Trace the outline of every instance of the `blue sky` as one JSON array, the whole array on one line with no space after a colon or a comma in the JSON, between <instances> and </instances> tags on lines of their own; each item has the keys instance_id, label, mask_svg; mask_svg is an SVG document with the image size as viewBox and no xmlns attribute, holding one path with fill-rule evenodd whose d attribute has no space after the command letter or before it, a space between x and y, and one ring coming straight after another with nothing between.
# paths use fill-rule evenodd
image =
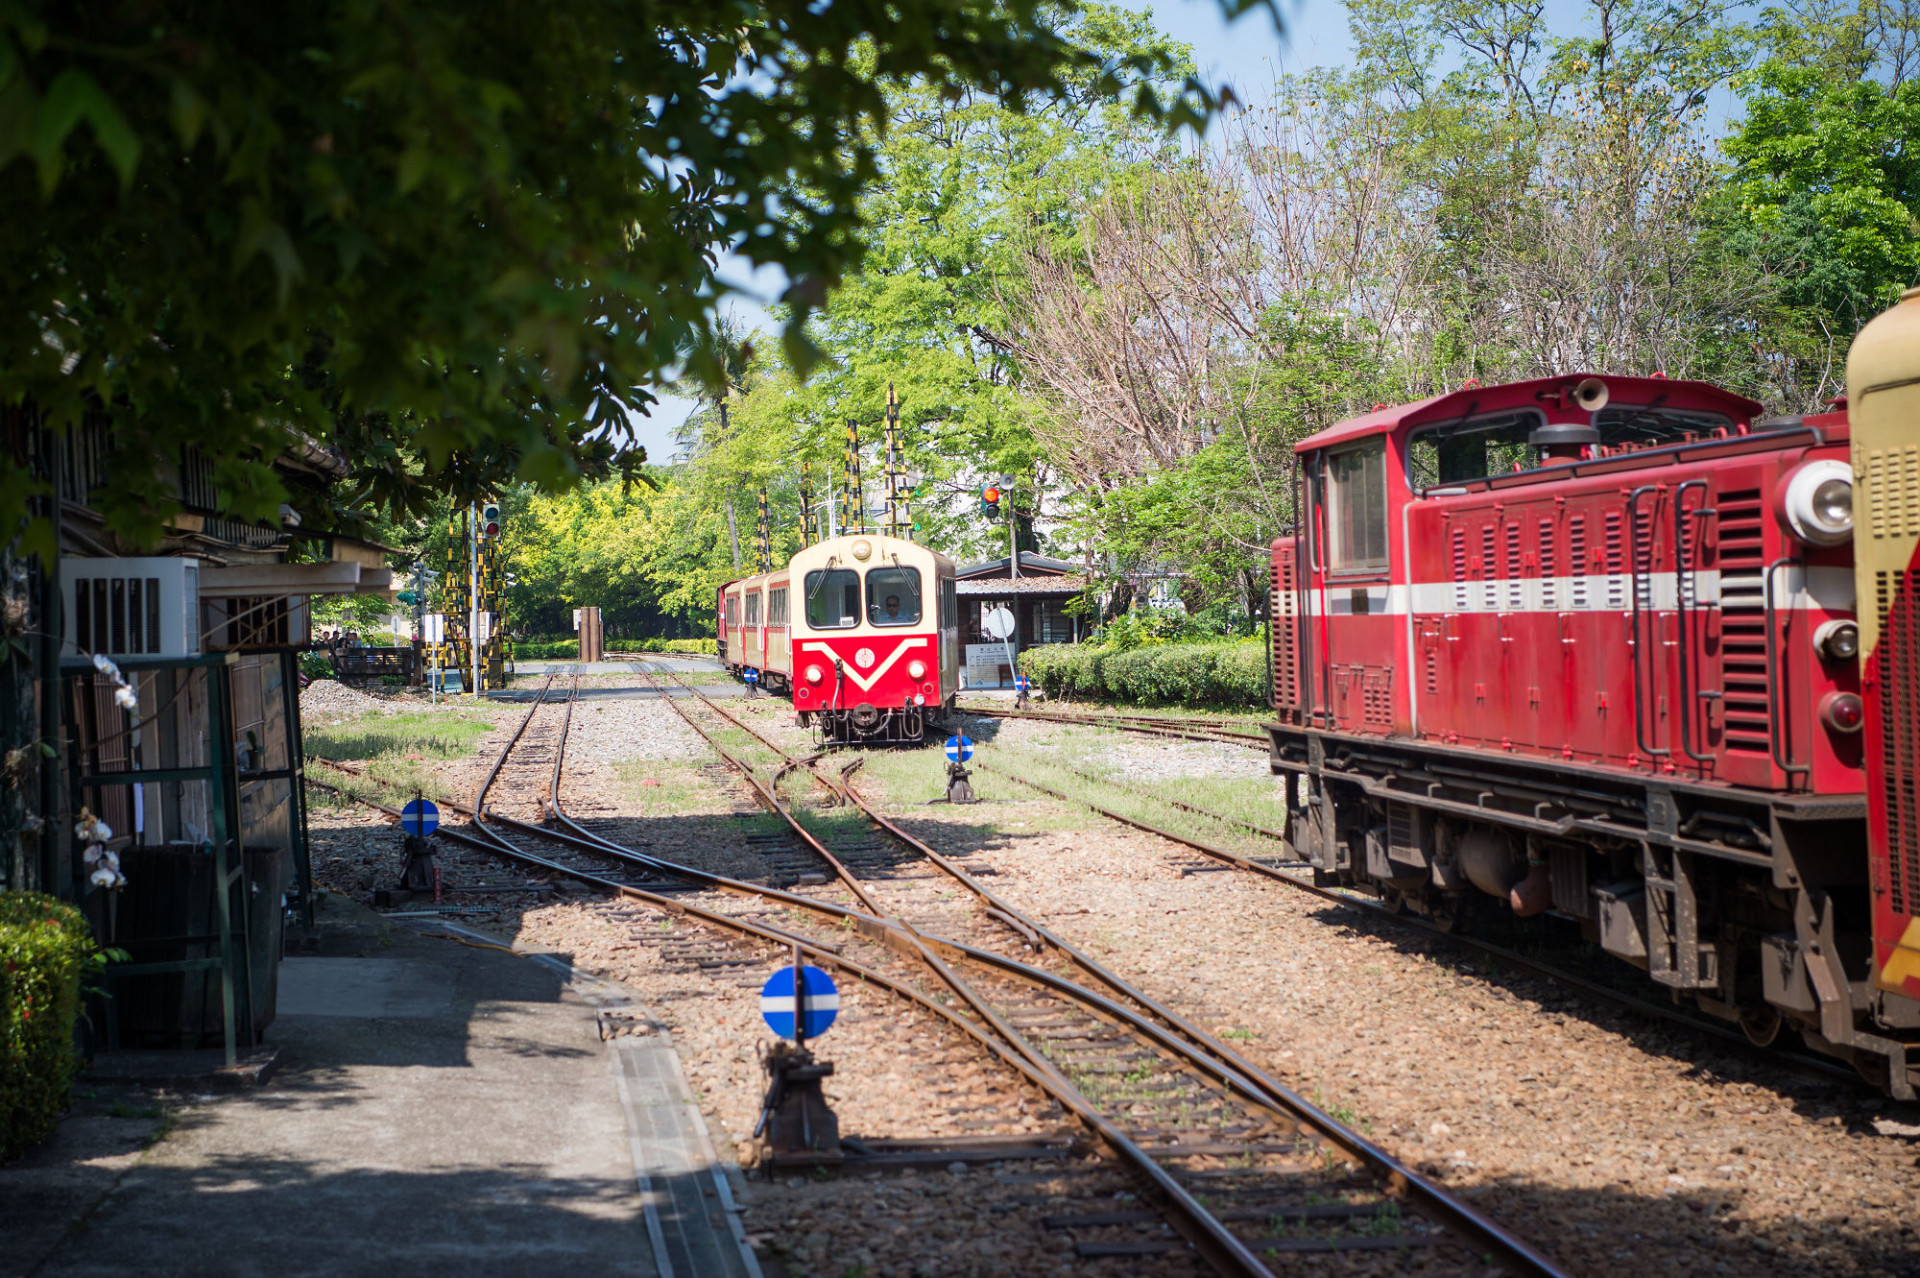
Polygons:
<instances>
[{"instance_id":1,"label":"blue sky","mask_svg":"<svg viewBox=\"0 0 1920 1278\"><path fill-rule=\"evenodd\" d=\"M1339 63L1349 54L1346 5L1312 0L1302 7L1296 0L1278 0L1288 30L1283 38L1269 15L1258 11L1229 24L1222 18L1217 0L1166 0L1153 6L1138 0L1118 0L1132 9L1151 10L1163 32L1192 46L1197 67L1208 81L1231 83L1243 101L1259 101L1281 71ZM636 436L653 462L664 463L672 456L671 432L694 409L691 400L667 396L650 417L636 420ZM724 264L721 274L729 283L744 286L762 302L772 302L786 281L779 271L763 271L756 277L737 259ZM755 328L767 326L764 307L750 299L731 299L724 307Z\"/></svg>"}]
</instances>

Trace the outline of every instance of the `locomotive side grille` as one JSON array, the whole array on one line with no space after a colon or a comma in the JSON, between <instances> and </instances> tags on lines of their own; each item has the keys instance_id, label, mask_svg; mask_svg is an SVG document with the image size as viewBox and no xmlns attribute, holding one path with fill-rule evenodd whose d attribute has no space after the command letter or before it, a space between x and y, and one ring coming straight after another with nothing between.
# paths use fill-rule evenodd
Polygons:
<instances>
[{"instance_id":1,"label":"locomotive side grille","mask_svg":"<svg viewBox=\"0 0 1920 1278\"><path fill-rule=\"evenodd\" d=\"M1608 510L1605 516L1605 551L1604 570L1607 576L1607 608L1615 610L1624 610L1627 605L1622 577L1624 570L1622 550L1623 525L1621 512L1617 510Z\"/></svg>"},{"instance_id":2,"label":"locomotive side grille","mask_svg":"<svg viewBox=\"0 0 1920 1278\"><path fill-rule=\"evenodd\" d=\"M1763 508L1758 488L1723 492L1716 499L1722 622L1722 677L1724 693L1725 743L1727 750L1768 754L1770 698L1763 574L1765 553Z\"/></svg>"},{"instance_id":3,"label":"locomotive side grille","mask_svg":"<svg viewBox=\"0 0 1920 1278\"><path fill-rule=\"evenodd\" d=\"M1589 569L1585 531L1585 519L1583 515L1572 515L1568 523L1569 565L1572 587L1572 607L1576 610L1586 610L1590 604L1588 586Z\"/></svg>"},{"instance_id":4,"label":"locomotive side grille","mask_svg":"<svg viewBox=\"0 0 1920 1278\"><path fill-rule=\"evenodd\" d=\"M1482 527L1480 575L1483 580L1491 580L1496 572L1495 533L1494 524L1490 521Z\"/></svg>"},{"instance_id":5,"label":"locomotive side grille","mask_svg":"<svg viewBox=\"0 0 1920 1278\"><path fill-rule=\"evenodd\" d=\"M1456 528L1452 535L1452 573L1454 582L1453 599L1455 611L1465 611L1468 605L1468 569L1465 530Z\"/></svg>"},{"instance_id":6,"label":"locomotive side grille","mask_svg":"<svg viewBox=\"0 0 1920 1278\"><path fill-rule=\"evenodd\" d=\"M1557 610L1555 526L1552 520L1543 517L1539 522L1539 563L1542 582L1543 607L1549 610Z\"/></svg>"},{"instance_id":7,"label":"locomotive side grille","mask_svg":"<svg viewBox=\"0 0 1920 1278\"><path fill-rule=\"evenodd\" d=\"M1889 861L1888 868L1890 906L1895 915L1910 915L1920 903L1920 798L1916 794L1916 773L1920 773L1920 720L1915 717L1915 698L1920 695L1920 603L1915 600L1906 571L1881 569L1875 573L1876 608L1880 629L1874 656L1878 666L1878 708Z\"/></svg>"},{"instance_id":8,"label":"locomotive side grille","mask_svg":"<svg viewBox=\"0 0 1920 1278\"><path fill-rule=\"evenodd\" d=\"M1516 520L1506 524L1505 530L1506 552L1505 575L1508 581L1506 594L1508 610L1518 612L1524 608L1524 586L1521 545L1522 533L1521 524Z\"/></svg>"},{"instance_id":9,"label":"locomotive side grille","mask_svg":"<svg viewBox=\"0 0 1920 1278\"><path fill-rule=\"evenodd\" d=\"M1272 644L1273 678L1273 693L1276 709L1301 710L1299 687L1296 627L1297 621L1294 570L1295 558L1292 545L1283 545L1271 567L1269 611Z\"/></svg>"},{"instance_id":10,"label":"locomotive side grille","mask_svg":"<svg viewBox=\"0 0 1920 1278\"><path fill-rule=\"evenodd\" d=\"M1903 448L1868 448L1865 487L1869 509L1869 525L1875 539L1920 536L1920 445L1909 445Z\"/></svg>"},{"instance_id":11,"label":"locomotive side grille","mask_svg":"<svg viewBox=\"0 0 1920 1278\"><path fill-rule=\"evenodd\" d=\"M1392 672L1390 667L1369 667L1362 675L1362 702L1363 720L1366 724L1383 727L1391 727L1393 722L1392 689Z\"/></svg>"}]
</instances>

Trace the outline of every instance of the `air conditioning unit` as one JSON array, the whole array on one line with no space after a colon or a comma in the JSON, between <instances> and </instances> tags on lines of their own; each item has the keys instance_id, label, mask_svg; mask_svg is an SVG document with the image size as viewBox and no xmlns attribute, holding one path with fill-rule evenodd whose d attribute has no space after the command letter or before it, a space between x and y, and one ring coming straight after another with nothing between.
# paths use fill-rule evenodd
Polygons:
<instances>
[{"instance_id":1,"label":"air conditioning unit","mask_svg":"<svg viewBox=\"0 0 1920 1278\"><path fill-rule=\"evenodd\" d=\"M87 558L62 557L61 579L64 607L63 656L191 656L200 654L199 559L176 557Z\"/></svg>"}]
</instances>

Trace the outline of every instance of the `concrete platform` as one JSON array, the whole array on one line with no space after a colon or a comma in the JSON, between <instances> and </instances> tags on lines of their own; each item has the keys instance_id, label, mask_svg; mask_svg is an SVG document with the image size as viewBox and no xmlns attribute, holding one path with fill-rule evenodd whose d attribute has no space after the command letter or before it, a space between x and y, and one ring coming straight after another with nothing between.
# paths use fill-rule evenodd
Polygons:
<instances>
[{"instance_id":1,"label":"concrete platform","mask_svg":"<svg viewBox=\"0 0 1920 1278\"><path fill-rule=\"evenodd\" d=\"M432 937L328 895L319 903L320 953L284 962L273 1042L280 1048L280 1071L263 1086L222 1095L200 1090L146 1092L146 1109L122 1092L111 1108L142 1119L102 1137L106 1115L78 1112L46 1148L0 1170L0 1275L261 1276L339 1275L588 1273L759 1278L731 1208L743 1187L721 1173L667 1036L617 988L572 972L564 955L531 959L500 950L437 919L419 923ZM617 1022L640 1032L603 1042L600 1006L619 1003Z\"/></svg>"}]
</instances>

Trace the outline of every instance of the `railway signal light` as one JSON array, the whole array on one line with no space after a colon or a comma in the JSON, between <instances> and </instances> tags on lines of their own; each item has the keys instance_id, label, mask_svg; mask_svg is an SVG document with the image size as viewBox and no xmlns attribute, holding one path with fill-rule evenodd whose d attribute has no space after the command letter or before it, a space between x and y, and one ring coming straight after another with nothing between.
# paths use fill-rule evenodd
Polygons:
<instances>
[{"instance_id":1,"label":"railway signal light","mask_svg":"<svg viewBox=\"0 0 1920 1278\"><path fill-rule=\"evenodd\" d=\"M998 519L1001 514L1001 490L997 486L987 485L982 487L979 493L983 515L991 519Z\"/></svg>"},{"instance_id":2,"label":"railway signal light","mask_svg":"<svg viewBox=\"0 0 1920 1278\"><path fill-rule=\"evenodd\" d=\"M482 508L481 521L482 535L489 538L496 537L500 534L501 526L501 510L499 505L495 503L489 503Z\"/></svg>"}]
</instances>

